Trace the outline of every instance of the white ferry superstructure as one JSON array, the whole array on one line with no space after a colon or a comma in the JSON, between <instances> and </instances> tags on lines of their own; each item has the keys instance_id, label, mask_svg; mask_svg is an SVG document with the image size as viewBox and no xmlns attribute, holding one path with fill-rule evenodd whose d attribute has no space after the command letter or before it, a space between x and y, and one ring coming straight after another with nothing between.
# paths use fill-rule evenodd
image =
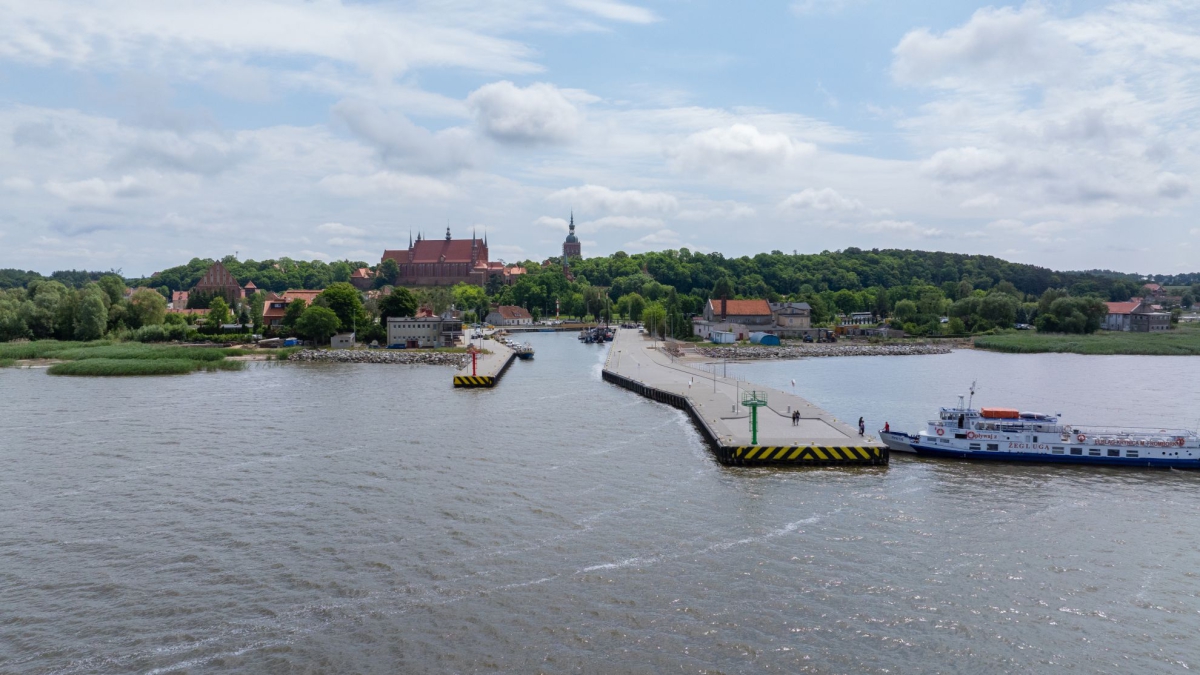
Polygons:
<instances>
[{"instance_id":1,"label":"white ferry superstructure","mask_svg":"<svg viewBox=\"0 0 1200 675\"><path fill-rule=\"evenodd\" d=\"M1008 408L974 408L963 404L961 397L958 407L941 408L938 418L928 422L927 429L915 435L893 431L880 431L881 438L892 451L937 457L988 460L1147 467L1200 468L1200 435L1191 430L1060 425L1058 415L1024 412Z\"/></svg>"}]
</instances>

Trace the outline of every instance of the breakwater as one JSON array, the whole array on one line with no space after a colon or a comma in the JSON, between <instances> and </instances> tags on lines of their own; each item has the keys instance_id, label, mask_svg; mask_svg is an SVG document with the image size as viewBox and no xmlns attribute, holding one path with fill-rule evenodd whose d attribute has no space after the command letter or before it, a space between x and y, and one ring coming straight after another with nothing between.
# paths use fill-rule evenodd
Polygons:
<instances>
[{"instance_id":1,"label":"breakwater","mask_svg":"<svg viewBox=\"0 0 1200 675\"><path fill-rule=\"evenodd\" d=\"M323 350L305 349L291 355L288 360L293 361L318 362L367 363L411 365L429 365L461 367L469 361L469 356L461 353L431 352L400 350Z\"/></svg>"},{"instance_id":2,"label":"breakwater","mask_svg":"<svg viewBox=\"0 0 1200 675\"><path fill-rule=\"evenodd\" d=\"M644 396L686 411L709 442L720 461L726 464L782 463L811 466L837 464L886 465L889 460L888 448L872 437L856 433L854 429L795 394L744 383L697 370L681 362L666 348L657 348L642 337L627 330L618 331L602 370L602 379Z\"/></svg>"},{"instance_id":3,"label":"breakwater","mask_svg":"<svg viewBox=\"0 0 1200 675\"><path fill-rule=\"evenodd\" d=\"M695 348L698 354L711 358L748 359L790 359L810 357L929 355L951 353L949 346L932 344L835 344L812 344L781 346L724 347L712 346L702 346Z\"/></svg>"}]
</instances>

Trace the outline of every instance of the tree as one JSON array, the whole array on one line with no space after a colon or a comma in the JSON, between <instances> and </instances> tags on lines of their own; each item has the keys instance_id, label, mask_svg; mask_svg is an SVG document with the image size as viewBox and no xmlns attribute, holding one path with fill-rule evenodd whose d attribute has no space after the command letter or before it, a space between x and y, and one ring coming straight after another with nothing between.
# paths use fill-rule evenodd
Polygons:
<instances>
[{"instance_id":1,"label":"tree","mask_svg":"<svg viewBox=\"0 0 1200 675\"><path fill-rule=\"evenodd\" d=\"M74 339L86 341L98 339L102 337L107 326L108 314L105 304L105 292L97 286L82 291L74 331Z\"/></svg>"},{"instance_id":2,"label":"tree","mask_svg":"<svg viewBox=\"0 0 1200 675\"><path fill-rule=\"evenodd\" d=\"M114 304L123 299L126 288L125 281L119 276L112 274L108 274L103 276L97 281L97 285L105 292L109 300L109 305Z\"/></svg>"},{"instance_id":3,"label":"tree","mask_svg":"<svg viewBox=\"0 0 1200 675\"><path fill-rule=\"evenodd\" d=\"M336 282L349 282L352 272L351 266L345 261L337 261L329 265L331 279Z\"/></svg>"},{"instance_id":4,"label":"tree","mask_svg":"<svg viewBox=\"0 0 1200 675\"><path fill-rule=\"evenodd\" d=\"M330 337L337 333L341 325L341 319L332 309L315 305L307 308L296 323L296 328L300 335L312 340L317 345L321 345L329 341Z\"/></svg>"},{"instance_id":5,"label":"tree","mask_svg":"<svg viewBox=\"0 0 1200 675\"><path fill-rule=\"evenodd\" d=\"M734 284L732 279L727 275L723 275L718 278L714 284L710 297L716 299L734 297ZM657 299L657 295L649 296L653 299Z\"/></svg>"},{"instance_id":6,"label":"tree","mask_svg":"<svg viewBox=\"0 0 1200 675\"><path fill-rule=\"evenodd\" d=\"M348 283L342 282L337 282L328 286L318 297L324 305L333 311L341 321L341 330L346 331L353 331L359 323L365 325L369 323L362 305L361 294L355 287Z\"/></svg>"},{"instance_id":7,"label":"tree","mask_svg":"<svg viewBox=\"0 0 1200 675\"><path fill-rule=\"evenodd\" d=\"M307 308L307 301L297 298L287 304L284 316L281 320L281 325L288 328L294 328L297 322Z\"/></svg>"},{"instance_id":8,"label":"tree","mask_svg":"<svg viewBox=\"0 0 1200 675\"><path fill-rule=\"evenodd\" d=\"M661 337L665 335L667 327L666 324L667 312L664 306L658 302L653 302L646 307L642 315L642 319L647 330L653 335Z\"/></svg>"},{"instance_id":9,"label":"tree","mask_svg":"<svg viewBox=\"0 0 1200 675\"><path fill-rule=\"evenodd\" d=\"M486 313L486 309L488 305L488 300L486 292L482 287L470 284L460 282L451 289L451 294L453 298L456 308L463 311L472 310L477 313Z\"/></svg>"},{"instance_id":10,"label":"tree","mask_svg":"<svg viewBox=\"0 0 1200 675\"><path fill-rule=\"evenodd\" d=\"M901 300L895 304L893 312L896 319L905 323L913 321L918 316L918 307L916 303L911 300Z\"/></svg>"},{"instance_id":11,"label":"tree","mask_svg":"<svg viewBox=\"0 0 1200 675\"><path fill-rule=\"evenodd\" d=\"M135 328L148 325L162 324L166 313L166 301L160 293L148 288L138 288L132 295L129 302L128 314L130 318L130 327Z\"/></svg>"},{"instance_id":12,"label":"tree","mask_svg":"<svg viewBox=\"0 0 1200 675\"><path fill-rule=\"evenodd\" d=\"M380 324L386 326L389 317L410 317L415 315L417 308L417 301L415 297L408 289L401 287L395 287L391 294L383 297L379 302L379 308Z\"/></svg>"},{"instance_id":13,"label":"tree","mask_svg":"<svg viewBox=\"0 0 1200 675\"><path fill-rule=\"evenodd\" d=\"M637 322L641 320L644 311L646 307L646 301L639 293L632 293L624 298L628 298L628 313L630 320Z\"/></svg>"},{"instance_id":14,"label":"tree","mask_svg":"<svg viewBox=\"0 0 1200 675\"><path fill-rule=\"evenodd\" d=\"M979 313L982 318L999 327L1010 327L1014 322L1016 317L1017 303L1012 296L999 292L994 292L984 297L980 304Z\"/></svg>"},{"instance_id":15,"label":"tree","mask_svg":"<svg viewBox=\"0 0 1200 675\"><path fill-rule=\"evenodd\" d=\"M374 283L374 287L378 289L386 285L393 285L399 273L399 267L395 260L389 258L382 261L376 271L376 277Z\"/></svg>"},{"instance_id":16,"label":"tree","mask_svg":"<svg viewBox=\"0 0 1200 675\"><path fill-rule=\"evenodd\" d=\"M1060 297L1051 303L1048 311L1040 314L1036 324L1039 332L1084 333L1093 333L1098 329L1107 312L1107 305L1095 297Z\"/></svg>"},{"instance_id":17,"label":"tree","mask_svg":"<svg viewBox=\"0 0 1200 675\"><path fill-rule=\"evenodd\" d=\"M205 324L216 331L220 331L222 325L230 323L231 319L229 307L224 298L219 296L212 299L209 306L209 311L206 317Z\"/></svg>"}]
</instances>

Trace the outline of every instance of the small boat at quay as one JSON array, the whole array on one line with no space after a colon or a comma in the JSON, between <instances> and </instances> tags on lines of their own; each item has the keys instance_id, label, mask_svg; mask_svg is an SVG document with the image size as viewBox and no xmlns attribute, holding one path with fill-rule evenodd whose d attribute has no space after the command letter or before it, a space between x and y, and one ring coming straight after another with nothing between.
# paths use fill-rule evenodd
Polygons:
<instances>
[{"instance_id":1,"label":"small boat at quay","mask_svg":"<svg viewBox=\"0 0 1200 675\"><path fill-rule=\"evenodd\" d=\"M984 407L976 410L960 396L958 407L941 408L937 418L929 421L926 429L915 435L891 430L880 431L881 439L892 451L944 458L1117 466L1184 468L1200 469L1200 436L1195 431L1179 429L1079 426L1060 423L1059 416L1006 408Z\"/></svg>"}]
</instances>

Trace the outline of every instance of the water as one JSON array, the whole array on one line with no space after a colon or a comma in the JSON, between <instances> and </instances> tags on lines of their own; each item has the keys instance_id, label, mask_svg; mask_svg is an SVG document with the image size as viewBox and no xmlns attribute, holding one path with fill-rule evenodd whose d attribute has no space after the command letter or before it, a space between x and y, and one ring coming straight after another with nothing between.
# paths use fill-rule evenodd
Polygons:
<instances>
[{"instance_id":1,"label":"water","mask_svg":"<svg viewBox=\"0 0 1200 675\"><path fill-rule=\"evenodd\" d=\"M599 381L602 350L565 335L535 335L536 361L516 363L494 391L454 391L446 368L327 364L258 366L245 371L166 378L105 380L52 378L37 370L0 371L0 673L393 672L1183 672L1200 664L1200 544L1194 528L1199 475L1181 472L994 465L895 458L890 468L809 470L735 469L719 466L683 414ZM841 417L911 427L978 377L983 402L1068 413L1073 421L1192 423L1198 396L1192 387L1200 362L1185 358L1016 356L961 352L944 356L834 359L730 366L742 375L797 389Z\"/></svg>"}]
</instances>

